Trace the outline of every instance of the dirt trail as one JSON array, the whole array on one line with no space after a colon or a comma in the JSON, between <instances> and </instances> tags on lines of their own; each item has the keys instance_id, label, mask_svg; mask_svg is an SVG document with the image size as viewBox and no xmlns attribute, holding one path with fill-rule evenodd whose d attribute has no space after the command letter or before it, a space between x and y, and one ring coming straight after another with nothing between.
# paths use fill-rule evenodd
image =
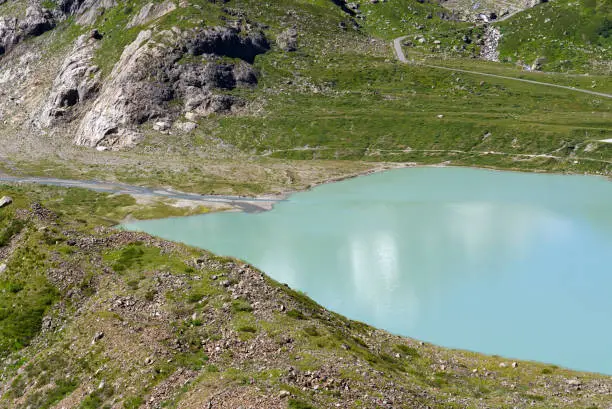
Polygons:
<instances>
[{"instance_id":1,"label":"dirt trail","mask_svg":"<svg viewBox=\"0 0 612 409\"><path fill-rule=\"evenodd\" d=\"M415 65L449 71L471 74L509 80L522 82L536 85L552 87L598 96L608 98L612 98L612 95L604 93L581 89L573 87L530 80L493 74L447 67L413 62ZM409 36L403 36L393 40L393 45L395 53L399 61L408 64L412 63L406 58L402 48L401 42Z\"/></svg>"}]
</instances>

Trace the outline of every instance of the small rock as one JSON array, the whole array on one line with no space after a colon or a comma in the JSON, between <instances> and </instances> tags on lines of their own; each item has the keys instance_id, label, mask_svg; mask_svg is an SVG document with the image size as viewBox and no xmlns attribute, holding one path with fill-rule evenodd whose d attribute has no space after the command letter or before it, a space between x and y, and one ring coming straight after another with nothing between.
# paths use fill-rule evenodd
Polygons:
<instances>
[{"instance_id":1,"label":"small rock","mask_svg":"<svg viewBox=\"0 0 612 409\"><path fill-rule=\"evenodd\" d=\"M440 114L436 116L438 117L436 118L440 119L444 118L444 115Z\"/></svg>"},{"instance_id":2,"label":"small rock","mask_svg":"<svg viewBox=\"0 0 612 409\"><path fill-rule=\"evenodd\" d=\"M97 341L101 340L104 336L105 335L104 332L97 332L94 337L92 341L92 345L96 343Z\"/></svg>"},{"instance_id":3,"label":"small rock","mask_svg":"<svg viewBox=\"0 0 612 409\"><path fill-rule=\"evenodd\" d=\"M5 263L1 263L3 264L0 264L0 274L4 272L6 270L7 266Z\"/></svg>"},{"instance_id":4,"label":"small rock","mask_svg":"<svg viewBox=\"0 0 612 409\"><path fill-rule=\"evenodd\" d=\"M151 357L147 357L145 360L145 364L150 365L154 362L154 359Z\"/></svg>"},{"instance_id":5,"label":"small rock","mask_svg":"<svg viewBox=\"0 0 612 409\"><path fill-rule=\"evenodd\" d=\"M277 44L282 50L286 52L290 52L297 51L298 47L297 40L298 34L297 29L291 28L281 33L277 38Z\"/></svg>"},{"instance_id":6,"label":"small rock","mask_svg":"<svg viewBox=\"0 0 612 409\"><path fill-rule=\"evenodd\" d=\"M197 128L197 124L193 122L188 121L186 122L179 122L175 124L176 128L181 131L185 133L189 133L196 129Z\"/></svg>"},{"instance_id":7,"label":"small rock","mask_svg":"<svg viewBox=\"0 0 612 409\"><path fill-rule=\"evenodd\" d=\"M13 201L13 199L12 198L8 196L3 196L5 197L0 198L0 208L6 207L6 206L10 205Z\"/></svg>"},{"instance_id":8,"label":"small rock","mask_svg":"<svg viewBox=\"0 0 612 409\"><path fill-rule=\"evenodd\" d=\"M103 379L98 386L98 389L101 390L105 387L105 382Z\"/></svg>"},{"instance_id":9,"label":"small rock","mask_svg":"<svg viewBox=\"0 0 612 409\"><path fill-rule=\"evenodd\" d=\"M290 392L289 392L285 390L281 390L283 391L280 391L279 396L281 398L286 398L290 396Z\"/></svg>"},{"instance_id":10,"label":"small rock","mask_svg":"<svg viewBox=\"0 0 612 409\"><path fill-rule=\"evenodd\" d=\"M98 146L97 145L96 150L101 152L103 151L107 151L108 149L107 147L103 146Z\"/></svg>"},{"instance_id":11,"label":"small rock","mask_svg":"<svg viewBox=\"0 0 612 409\"><path fill-rule=\"evenodd\" d=\"M508 365L504 362L501 362L499 365L500 368L506 368L507 366Z\"/></svg>"},{"instance_id":12,"label":"small rock","mask_svg":"<svg viewBox=\"0 0 612 409\"><path fill-rule=\"evenodd\" d=\"M190 121L194 122L198 120L198 116L196 113L192 112L188 112L185 114L185 118Z\"/></svg>"},{"instance_id":13,"label":"small rock","mask_svg":"<svg viewBox=\"0 0 612 409\"><path fill-rule=\"evenodd\" d=\"M90 38L96 39L97 40L101 40L103 37L103 35L96 29L94 29L90 31Z\"/></svg>"},{"instance_id":14,"label":"small rock","mask_svg":"<svg viewBox=\"0 0 612 409\"><path fill-rule=\"evenodd\" d=\"M162 132L167 130L170 128L170 124L168 122L164 121L158 121L160 122L156 122L153 126L153 129L156 131L160 131Z\"/></svg>"}]
</instances>

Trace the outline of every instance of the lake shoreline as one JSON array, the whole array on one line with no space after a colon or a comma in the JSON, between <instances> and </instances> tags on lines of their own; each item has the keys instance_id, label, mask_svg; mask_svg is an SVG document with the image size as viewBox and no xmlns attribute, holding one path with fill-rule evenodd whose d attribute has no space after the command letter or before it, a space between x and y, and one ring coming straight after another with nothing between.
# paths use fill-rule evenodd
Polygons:
<instances>
[{"instance_id":1,"label":"lake shoreline","mask_svg":"<svg viewBox=\"0 0 612 409\"><path fill-rule=\"evenodd\" d=\"M0 172L0 183L17 184L26 183L66 187L74 187L115 194L128 194L137 199L147 198L168 199L177 201L177 206L182 206L186 202L191 202L194 206L198 204L209 207L210 213L223 212L234 212L259 213L273 210L276 203L287 200L294 194L309 191L319 186L335 183L398 169L409 168L464 168L485 170L497 172L510 172L514 173L589 176L602 177L612 182L612 176L588 173L558 172L538 169L530 170L514 168L504 168L492 166L476 166L441 163L435 164L419 164L415 162L401 162L397 163L389 162L374 162L375 166L366 170L337 177L331 177L312 183L301 189L289 190L285 192L264 194L255 196L239 196L191 193L176 190L171 187L148 187L117 182L98 180L85 180L30 176L16 176ZM169 216L173 217L189 217L187 216Z\"/></svg>"}]
</instances>

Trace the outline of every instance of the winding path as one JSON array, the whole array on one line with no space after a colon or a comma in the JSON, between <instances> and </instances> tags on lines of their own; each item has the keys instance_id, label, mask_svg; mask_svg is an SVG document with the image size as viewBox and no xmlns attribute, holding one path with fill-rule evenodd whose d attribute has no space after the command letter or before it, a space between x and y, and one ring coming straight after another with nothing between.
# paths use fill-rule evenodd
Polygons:
<instances>
[{"instance_id":1,"label":"winding path","mask_svg":"<svg viewBox=\"0 0 612 409\"><path fill-rule=\"evenodd\" d=\"M522 82L537 85L552 87L598 96L606 98L612 98L612 95L604 93L581 89L573 87L525 79L480 72L455 68L441 66L421 63L417 63L420 66L443 70L477 75ZM402 48L401 42L409 36L403 36L393 40L393 45L395 53L399 61L403 63L410 64L410 62L406 57Z\"/></svg>"}]
</instances>

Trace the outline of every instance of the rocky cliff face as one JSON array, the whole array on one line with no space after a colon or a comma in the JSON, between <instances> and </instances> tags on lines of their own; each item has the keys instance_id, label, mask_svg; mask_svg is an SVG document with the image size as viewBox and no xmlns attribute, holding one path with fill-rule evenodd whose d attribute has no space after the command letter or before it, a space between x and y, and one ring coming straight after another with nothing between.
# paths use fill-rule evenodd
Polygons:
<instances>
[{"instance_id":1,"label":"rocky cliff face","mask_svg":"<svg viewBox=\"0 0 612 409\"><path fill-rule=\"evenodd\" d=\"M270 46L262 33L251 33L242 38L238 31L226 28L184 31L178 29L166 30L156 34L150 30L141 31L135 41L127 47L106 82L99 96L80 124L75 141L79 145L115 148L130 146L140 141L138 126L152 119L162 119L163 128L168 127L180 114L186 114L191 120L214 113L226 113L241 102L237 98L216 93L217 90L230 90L236 87L257 84L257 77L249 64L257 55L266 52ZM210 63L180 63L181 58L198 56L207 55ZM242 63L224 63L217 61L218 57L230 57L242 59ZM170 101L183 101L180 106L170 107Z\"/></svg>"},{"instance_id":2,"label":"rocky cliff face","mask_svg":"<svg viewBox=\"0 0 612 409\"><path fill-rule=\"evenodd\" d=\"M53 86L40 118L40 126L49 127L61 120L71 120L77 112L73 107L93 97L98 91L100 84L100 73L98 67L92 64L93 54L99 44L100 35L96 30L89 35L84 35L78 38L70 54L66 57L58 75L54 81Z\"/></svg>"},{"instance_id":3,"label":"rocky cliff face","mask_svg":"<svg viewBox=\"0 0 612 409\"><path fill-rule=\"evenodd\" d=\"M56 128L75 133L74 143L84 146L117 149L134 145L142 139L142 126L155 119L153 129L164 132L173 127L179 132L187 132L195 128L197 119L213 114L230 114L244 106L244 100L227 93L238 87L252 87L258 83L257 74L252 65L257 56L272 48L260 24L251 21L243 25L230 21L225 25L206 26L206 21L199 21L200 25L170 25L162 29L157 24L162 18L176 11L179 6L175 2L147 3L138 7L119 5L113 0L61 0L52 11L37 3L30 4L22 15L0 16L0 84L7 87L3 94L15 95L0 102L0 118L3 113L19 126L49 132ZM22 43L29 38L38 37L52 30L51 36L56 36L54 28L63 23L64 36L67 29L83 32L74 42L62 59L54 55L45 66L45 59L30 46ZM125 34L114 32L114 38L106 38L105 24L116 16L111 13L120 14L120 26L137 33L132 41L126 45L107 76L99 69L96 59L100 49ZM284 42L291 50L297 47L296 33L290 33ZM27 100L27 90L36 87L38 97ZM54 79L46 90L44 85L50 73ZM183 2L181 8L191 7Z\"/></svg>"}]
</instances>

